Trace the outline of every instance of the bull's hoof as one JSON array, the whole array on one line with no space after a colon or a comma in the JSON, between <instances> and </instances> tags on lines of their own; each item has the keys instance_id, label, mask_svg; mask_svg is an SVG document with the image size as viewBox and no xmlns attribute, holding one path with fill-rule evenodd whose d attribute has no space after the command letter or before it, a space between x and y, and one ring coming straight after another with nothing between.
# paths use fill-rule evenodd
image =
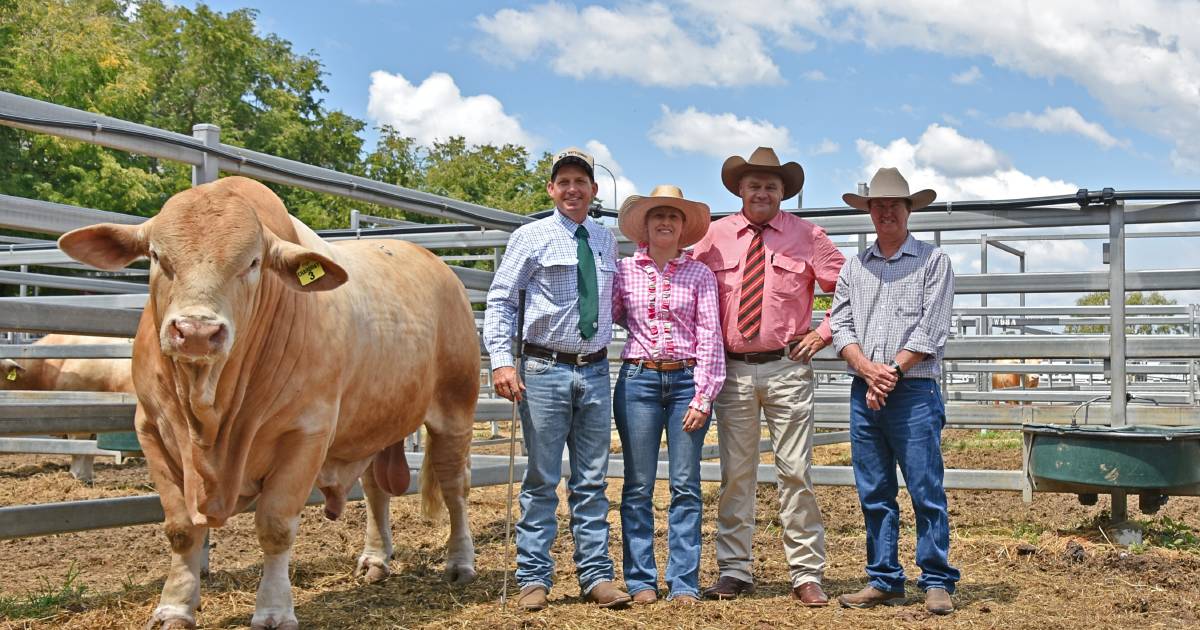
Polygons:
<instances>
[{"instance_id":1,"label":"bull's hoof","mask_svg":"<svg viewBox=\"0 0 1200 630\"><path fill-rule=\"evenodd\" d=\"M260 618L257 614L252 618L251 625L251 630L299 630L298 620L290 613L271 613Z\"/></svg>"},{"instance_id":2,"label":"bull's hoof","mask_svg":"<svg viewBox=\"0 0 1200 630\"><path fill-rule=\"evenodd\" d=\"M194 617L189 614L183 613L172 607L170 608L159 608L145 626L145 630L182 630L186 629L191 630L196 628Z\"/></svg>"},{"instance_id":3,"label":"bull's hoof","mask_svg":"<svg viewBox=\"0 0 1200 630\"><path fill-rule=\"evenodd\" d=\"M364 579L366 583L371 584L378 583L389 577L390 573L387 562L372 557L362 556L359 559L355 575Z\"/></svg>"},{"instance_id":4,"label":"bull's hoof","mask_svg":"<svg viewBox=\"0 0 1200 630\"><path fill-rule=\"evenodd\" d=\"M443 575L443 580L455 586L464 586L471 583L476 579L477 575L474 567L470 565L448 565Z\"/></svg>"}]
</instances>

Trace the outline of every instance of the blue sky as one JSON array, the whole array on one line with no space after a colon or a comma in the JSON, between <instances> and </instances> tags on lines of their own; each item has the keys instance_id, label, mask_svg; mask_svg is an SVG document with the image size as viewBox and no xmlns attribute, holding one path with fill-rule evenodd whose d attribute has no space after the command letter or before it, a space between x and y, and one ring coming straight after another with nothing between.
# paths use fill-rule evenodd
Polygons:
<instances>
[{"instance_id":1,"label":"blue sky","mask_svg":"<svg viewBox=\"0 0 1200 630\"><path fill-rule=\"evenodd\" d=\"M297 51L316 53L328 74L326 104L374 124L389 123L422 140L456 134L478 142L520 142L539 153L569 145L588 147L621 178L616 197L647 192L657 183L672 183L717 210L734 210L738 201L719 184L719 166L729 154L747 155L758 144L774 144L783 159L799 161L806 169L805 207L841 206L840 197L882 165L899 166L915 187L934 187L942 200L1013 198L1089 189L1194 189L1200 170L1200 34L1200 2L954 2L926 0L635 0L612 3L347 0L340 2L253 0L207 2L219 12L248 6L259 11L258 28L289 40ZM1099 243L1041 243L1030 265L1033 270L1099 269ZM1130 246L1131 267L1178 267L1179 257L1155 265L1164 245L1188 253L1197 249L1192 242L1164 241L1157 247ZM952 251L962 274L978 269L977 247ZM614 196L606 174L597 172L603 198ZM1200 267L1200 258L1190 253L1186 265Z\"/></svg>"}]
</instances>

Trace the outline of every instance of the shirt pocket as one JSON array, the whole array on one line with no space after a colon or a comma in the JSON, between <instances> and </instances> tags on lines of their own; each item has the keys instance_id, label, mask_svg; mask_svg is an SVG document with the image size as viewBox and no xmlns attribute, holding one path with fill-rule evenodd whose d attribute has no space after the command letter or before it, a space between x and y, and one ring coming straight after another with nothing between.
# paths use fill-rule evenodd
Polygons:
<instances>
[{"instance_id":1,"label":"shirt pocket","mask_svg":"<svg viewBox=\"0 0 1200 630\"><path fill-rule=\"evenodd\" d=\"M544 291L560 299L574 299L573 292L577 290L577 268L578 258L574 256L550 255L539 260L542 267L541 280Z\"/></svg>"},{"instance_id":2,"label":"shirt pocket","mask_svg":"<svg viewBox=\"0 0 1200 630\"><path fill-rule=\"evenodd\" d=\"M732 292L738 291L738 286L740 278L738 275L738 268L741 262L739 259L733 259L715 260L708 265L716 277L720 297L723 303L725 297Z\"/></svg>"},{"instance_id":3,"label":"shirt pocket","mask_svg":"<svg viewBox=\"0 0 1200 630\"><path fill-rule=\"evenodd\" d=\"M918 269L913 272L898 278L892 284L892 295L896 308L895 312L896 316L911 319L919 317L923 311L924 286L922 269Z\"/></svg>"},{"instance_id":4,"label":"shirt pocket","mask_svg":"<svg viewBox=\"0 0 1200 630\"><path fill-rule=\"evenodd\" d=\"M771 291L776 297L785 302L798 301L802 293L811 293L809 266L804 261L795 259L783 254L776 253L771 255L770 262L772 269Z\"/></svg>"}]
</instances>

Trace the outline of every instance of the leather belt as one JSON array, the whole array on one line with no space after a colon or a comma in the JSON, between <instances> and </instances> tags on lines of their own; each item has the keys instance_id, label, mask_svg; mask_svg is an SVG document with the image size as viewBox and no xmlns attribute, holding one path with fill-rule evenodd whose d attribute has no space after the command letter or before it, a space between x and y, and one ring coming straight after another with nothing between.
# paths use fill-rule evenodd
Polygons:
<instances>
[{"instance_id":1,"label":"leather belt","mask_svg":"<svg viewBox=\"0 0 1200 630\"><path fill-rule=\"evenodd\" d=\"M750 364L763 364L782 359L785 355L799 343L797 342L789 343L786 348L759 352L743 353L739 353L727 351L725 356L729 359L741 361Z\"/></svg>"},{"instance_id":2,"label":"leather belt","mask_svg":"<svg viewBox=\"0 0 1200 630\"><path fill-rule=\"evenodd\" d=\"M676 371L689 367L695 367L696 361L693 357L688 359L668 360L625 359L624 362L630 364L637 365L644 368L663 372Z\"/></svg>"},{"instance_id":3,"label":"leather belt","mask_svg":"<svg viewBox=\"0 0 1200 630\"><path fill-rule=\"evenodd\" d=\"M589 354L579 354L554 351L550 349L527 343L523 347L523 354L527 356L544 359L559 363L580 366L598 362L607 358L607 347Z\"/></svg>"}]
</instances>

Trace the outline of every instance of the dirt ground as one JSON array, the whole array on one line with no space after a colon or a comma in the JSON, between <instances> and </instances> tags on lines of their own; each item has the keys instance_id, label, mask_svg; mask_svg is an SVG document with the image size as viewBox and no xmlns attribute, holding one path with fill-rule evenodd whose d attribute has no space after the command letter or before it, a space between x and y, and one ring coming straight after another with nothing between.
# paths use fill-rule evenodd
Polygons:
<instances>
[{"instance_id":1,"label":"dirt ground","mask_svg":"<svg viewBox=\"0 0 1200 630\"><path fill-rule=\"evenodd\" d=\"M603 611L581 602L574 578L566 507L560 507L556 586L548 610L530 615L498 604L503 576L505 488L474 489L469 502L480 578L467 588L452 588L439 581L448 527L421 521L415 497L392 500L396 552L392 577L374 586L361 583L351 574L362 543L366 511L361 503L351 504L338 522L327 521L316 506L305 511L293 557L292 579L298 617L305 628L778 628L811 627L855 629L905 627L986 628L1174 628L1200 626L1200 556L1189 533L1200 529L1200 499L1175 497L1154 517L1133 514L1151 525L1151 534L1166 527L1182 538L1128 549L1110 544L1101 526L1108 502L1085 508L1072 495L1038 494L1026 505L1018 493L951 491L952 561L964 574L955 598L958 611L946 618L930 617L921 606L921 595L910 585L908 605L879 610L803 609L788 597L787 568L783 561L774 487L760 486L755 546L758 591L752 597L685 608L667 603L618 611ZM2 628L133 628L142 626L155 606L168 563L166 542L157 524L20 540L0 541L0 601L60 587L75 573L73 584L84 587L83 596L37 618L0 618ZM98 459L95 484L87 488L69 477L66 458L47 456L0 456L0 506L152 492L138 459L119 466ZM203 585L200 627L241 628L250 622L261 559L250 515L242 514L213 534L212 572ZM833 596L863 587L863 522L853 488L819 487L818 494L827 528L828 560L825 587ZM955 430L946 434L946 467L1019 469L1019 437ZM716 579L714 552L716 484L705 484L702 585ZM620 567L620 480L610 480L613 557ZM915 578L912 510L904 506L901 552L911 578ZM660 482L655 499L660 567L664 567L667 488ZM845 465L849 460L848 445L817 447L816 463Z\"/></svg>"}]
</instances>

